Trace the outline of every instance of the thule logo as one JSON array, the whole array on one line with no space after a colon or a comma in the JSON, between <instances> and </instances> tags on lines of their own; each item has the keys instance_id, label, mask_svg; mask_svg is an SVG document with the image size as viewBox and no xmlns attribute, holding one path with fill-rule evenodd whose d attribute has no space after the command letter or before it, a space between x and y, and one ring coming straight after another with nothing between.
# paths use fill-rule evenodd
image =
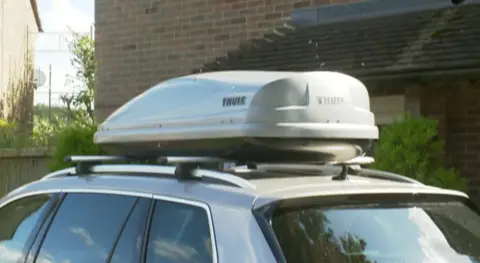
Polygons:
<instances>
[{"instance_id":1,"label":"thule logo","mask_svg":"<svg viewBox=\"0 0 480 263\"><path fill-rule=\"evenodd\" d=\"M233 97L227 97L223 98L223 102L222 105L223 107L236 106L245 105L246 103L246 96L237 96Z\"/></svg>"},{"instance_id":2,"label":"thule logo","mask_svg":"<svg viewBox=\"0 0 480 263\"><path fill-rule=\"evenodd\" d=\"M319 105L336 105L340 104L344 102L344 98L343 97L329 96L324 96L320 97L320 95L317 99Z\"/></svg>"}]
</instances>

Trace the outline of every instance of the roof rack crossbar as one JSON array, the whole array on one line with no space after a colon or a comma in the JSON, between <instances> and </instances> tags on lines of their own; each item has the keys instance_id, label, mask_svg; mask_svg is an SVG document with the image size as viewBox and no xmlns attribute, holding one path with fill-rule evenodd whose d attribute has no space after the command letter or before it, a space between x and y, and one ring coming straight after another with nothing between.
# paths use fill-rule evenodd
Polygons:
<instances>
[{"instance_id":1,"label":"roof rack crossbar","mask_svg":"<svg viewBox=\"0 0 480 263\"><path fill-rule=\"evenodd\" d=\"M128 174L132 174L171 175L173 178L178 167L157 165L147 165L139 164L135 165L123 164L96 164L89 166L89 172L96 174L106 174L111 173ZM252 183L245 179L231 174L196 168L189 171L191 171L190 175L194 178L198 178L199 179L203 177L217 180L242 188L253 189L256 187ZM46 175L40 180L44 180L78 174L76 168L73 167L54 172Z\"/></svg>"},{"instance_id":2,"label":"roof rack crossbar","mask_svg":"<svg viewBox=\"0 0 480 263\"><path fill-rule=\"evenodd\" d=\"M123 161L129 158L123 156L105 155L80 155L78 156L74 155L72 156L66 156L64 159L65 162L74 163L87 163L104 162L108 162Z\"/></svg>"}]
</instances>

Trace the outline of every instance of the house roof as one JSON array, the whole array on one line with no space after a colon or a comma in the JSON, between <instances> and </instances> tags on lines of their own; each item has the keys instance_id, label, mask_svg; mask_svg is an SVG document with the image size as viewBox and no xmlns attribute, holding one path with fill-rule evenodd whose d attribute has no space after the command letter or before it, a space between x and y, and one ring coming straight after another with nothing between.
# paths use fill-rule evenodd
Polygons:
<instances>
[{"instance_id":1,"label":"house roof","mask_svg":"<svg viewBox=\"0 0 480 263\"><path fill-rule=\"evenodd\" d=\"M298 71L319 70L330 70L339 71L361 77L457 69L480 69L480 27L476 26L480 24L480 3L456 6L450 6L418 11L413 11L377 17L369 17L346 21L337 21L317 25L301 26L293 28L289 25L277 29L271 34L266 35L263 39L253 40L241 45L238 49L230 52L225 56L219 57L197 69L193 72L245 69Z\"/></svg>"},{"instance_id":2,"label":"house roof","mask_svg":"<svg viewBox=\"0 0 480 263\"><path fill-rule=\"evenodd\" d=\"M33 13L37 26L39 32L43 32L43 30L39 14L37 0L30 0L31 5L32 7Z\"/></svg>"}]
</instances>

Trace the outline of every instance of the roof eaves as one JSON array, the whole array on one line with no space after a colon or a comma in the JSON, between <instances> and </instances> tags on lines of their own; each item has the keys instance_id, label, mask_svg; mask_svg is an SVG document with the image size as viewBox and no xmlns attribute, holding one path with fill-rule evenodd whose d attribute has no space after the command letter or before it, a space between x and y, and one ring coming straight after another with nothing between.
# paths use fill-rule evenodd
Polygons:
<instances>
[{"instance_id":1,"label":"roof eaves","mask_svg":"<svg viewBox=\"0 0 480 263\"><path fill-rule=\"evenodd\" d=\"M42 27L41 20L39 14L37 0L30 0L30 1L32 8L33 13L36 23L37 27L39 32L44 32Z\"/></svg>"}]
</instances>

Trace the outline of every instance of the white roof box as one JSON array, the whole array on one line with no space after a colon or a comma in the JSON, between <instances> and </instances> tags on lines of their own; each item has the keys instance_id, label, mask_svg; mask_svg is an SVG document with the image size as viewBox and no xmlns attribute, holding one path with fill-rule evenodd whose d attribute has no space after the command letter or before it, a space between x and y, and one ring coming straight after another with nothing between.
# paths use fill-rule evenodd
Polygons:
<instances>
[{"instance_id":1,"label":"white roof box","mask_svg":"<svg viewBox=\"0 0 480 263\"><path fill-rule=\"evenodd\" d=\"M105 149L117 154L155 156L207 156L249 162L314 162L321 163L335 161L349 160L361 155L374 139L378 139L378 130L375 125L374 116L370 111L369 96L366 87L358 80L345 74L334 72L304 72L240 71L222 71L220 72L202 73L175 78L159 83L131 100L111 114L99 127L94 139L95 143L103 145Z\"/></svg>"}]
</instances>

